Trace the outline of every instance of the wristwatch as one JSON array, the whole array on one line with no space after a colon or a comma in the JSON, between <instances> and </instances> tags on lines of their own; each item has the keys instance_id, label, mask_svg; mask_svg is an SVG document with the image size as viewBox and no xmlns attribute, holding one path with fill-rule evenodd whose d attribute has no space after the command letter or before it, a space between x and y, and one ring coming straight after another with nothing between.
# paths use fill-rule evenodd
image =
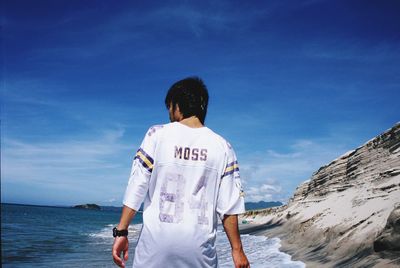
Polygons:
<instances>
[{"instance_id":1,"label":"wristwatch","mask_svg":"<svg viewBox=\"0 0 400 268\"><path fill-rule=\"evenodd\" d=\"M118 230L115 226L113 229L113 235L114 239L116 237L120 237L122 236L127 237L128 235L128 230Z\"/></svg>"}]
</instances>

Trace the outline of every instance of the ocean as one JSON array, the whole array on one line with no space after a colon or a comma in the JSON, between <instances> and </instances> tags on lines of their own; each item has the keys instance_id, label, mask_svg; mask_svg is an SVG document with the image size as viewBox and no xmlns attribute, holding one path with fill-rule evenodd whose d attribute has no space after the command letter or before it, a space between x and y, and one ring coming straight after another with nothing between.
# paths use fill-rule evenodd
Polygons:
<instances>
[{"instance_id":1,"label":"ocean","mask_svg":"<svg viewBox=\"0 0 400 268\"><path fill-rule=\"evenodd\" d=\"M120 211L108 209L98 211L90 210L74 209L66 207L53 207L7 204L1 204L1 250L2 267L118 267L113 263L111 251L113 241L112 229L119 221ZM263 236L242 235L242 242L252 268L273 267L296 268L305 267L304 263L291 260L291 256L279 251L279 238L267 238ZM217 237L217 250L220 267L227 268L232 266L232 261L229 242L219 225ZM142 221L142 215L138 213L131 224L130 229L130 258L127 263L126 267L131 267L137 239L140 232Z\"/></svg>"}]
</instances>

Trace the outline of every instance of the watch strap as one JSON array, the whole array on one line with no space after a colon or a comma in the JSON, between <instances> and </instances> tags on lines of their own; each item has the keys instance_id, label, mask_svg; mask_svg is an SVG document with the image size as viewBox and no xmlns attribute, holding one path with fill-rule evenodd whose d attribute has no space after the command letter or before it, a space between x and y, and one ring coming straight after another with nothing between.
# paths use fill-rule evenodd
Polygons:
<instances>
[{"instance_id":1,"label":"watch strap","mask_svg":"<svg viewBox=\"0 0 400 268\"><path fill-rule=\"evenodd\" d=\"M120 237L122 236L127 237L128 235L128 230L118 230L115 226L113 229L113 237Z\"/></svg>"}]
</instances>

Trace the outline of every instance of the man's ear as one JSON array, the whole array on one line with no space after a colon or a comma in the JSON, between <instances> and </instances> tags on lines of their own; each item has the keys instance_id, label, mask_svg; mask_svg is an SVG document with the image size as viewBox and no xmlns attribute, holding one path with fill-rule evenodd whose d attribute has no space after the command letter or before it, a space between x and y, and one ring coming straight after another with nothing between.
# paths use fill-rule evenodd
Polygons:
<instances>
[{"instance_id":1,"label":"man's ear","mask_svg":"<svg viewBox=\"0 0 400 268\"><path fill-rule=\"evenodd\" d=\"M184 119L183 116L183 114L181 112L178 104L176 104L173 113L175 117L175 118L178 122Z\"/></svg>"},{"instance_id":2,"label":"man's ear","mask_svg":"<svg viewBox=\"0 0 400 268\"><path fill-rule=\"evenodd\" d=\"M180 113L180 109L178 103L176 103L174 108L173 111L173 112L177 111L176 112Z\"/></svg>"}]
</instances>

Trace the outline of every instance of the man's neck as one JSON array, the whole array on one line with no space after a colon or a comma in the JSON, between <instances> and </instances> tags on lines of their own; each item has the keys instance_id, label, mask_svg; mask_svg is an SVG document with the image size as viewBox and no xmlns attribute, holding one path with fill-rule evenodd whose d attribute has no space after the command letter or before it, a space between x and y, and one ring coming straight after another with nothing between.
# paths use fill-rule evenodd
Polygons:
<instances>
[{"instance_id":1,"label":"man's neck","mask_svg":"<svg viewBox=\"0 0 400 268\"><path fill-rule=\"evenodd\" d=\"M192 128L199 128L204 127L204 126L196 116L193 116L186 118L179 121L179 123L180 123Z\"/></svg>"}]
</instances>

